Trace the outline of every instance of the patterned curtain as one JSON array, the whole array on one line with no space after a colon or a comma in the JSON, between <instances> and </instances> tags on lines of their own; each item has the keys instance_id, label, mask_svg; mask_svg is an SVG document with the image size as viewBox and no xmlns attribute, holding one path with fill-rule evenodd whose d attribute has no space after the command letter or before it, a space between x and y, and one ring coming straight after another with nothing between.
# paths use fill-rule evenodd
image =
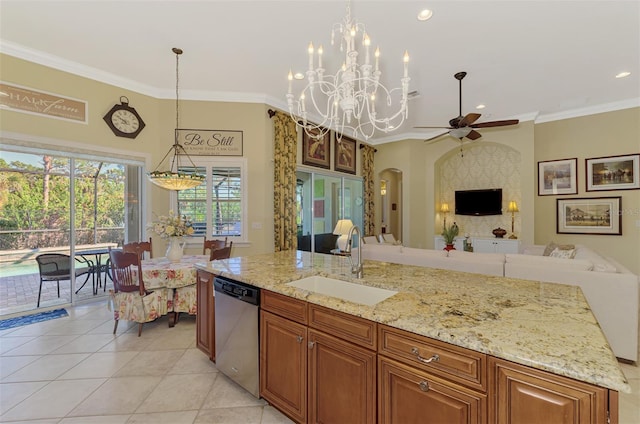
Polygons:
<instances>
[{"instance_id":1,"label":"patterned curtain","mask_svg":"<svg viewBox=\"0 0 640 424\"><path fill-rule=\"evenodd\" d=\"M277 111L273 117L274 121L274 243L275 251L293 250L297 249L296 201L295 195L296 181L297 136L295 123L287 114Z\"/></svg>"},{"instance_id":2,"label":"patterned curtain","mask_svg":"<svg viewBox=\"0 0 640 424\"><path fill-rule=\"evenodd\" d=\"M375 235L375 218L374 165L374 158L375 148L369 145L361 144L362 160L362 171L364 195L364 227L363 231L365 235Z\"/></svg>"}]
</instances>

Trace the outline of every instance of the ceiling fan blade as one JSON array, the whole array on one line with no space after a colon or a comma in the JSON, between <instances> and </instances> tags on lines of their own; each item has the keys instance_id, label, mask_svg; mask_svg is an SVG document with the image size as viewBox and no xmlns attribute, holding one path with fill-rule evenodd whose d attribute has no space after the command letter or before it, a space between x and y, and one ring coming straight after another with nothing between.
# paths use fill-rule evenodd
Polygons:
<instances>
[{"instance_id":1,"label":"ceiling fan blade","mask_svg":"<svg viewBox=\"0 0 640 424\"><path fill-rule=\"evenodd\" d=\"M452 129L452 127L440 126L416 126L412 128L430 129Z\"/></svg>"},{"instance_id":2,"label":"ceiling fan blade","mask_svg":"<svg viewBox=\"0 0 640 424\"><path fill-rule=\"evenodd\" d=\"M445 132L425 140L423 141L427 143L437 141L435 140L443 136L448 134L448 132Z\"/></svg>"},{"instance_id":3,"label":"ceiling fan blade","mask_svg":"<svg viewBox=\"0 0 640 424\"><path fill-rule=\"evenodd\" d=\"M472 131L468 133L466 137L471 140L476 140L482 136L480 133L474 130L470 130Z\"/></svg>"},{"instance_id":4,"label":"ceiling fan blade","mask_svg":"<svg viewBox=\"0 0 640 424\"><path fill-rule=\"evenodd\" d=\"M459 123L459 127L464 127L469 126L478 119L481 115L482 114L474 113L468 113Z\"/></svg>"},{"instance_id":5,"label":"ceiling fan blade","mask_svg":"<svg viewBox=\"0 0 640 424\"><path fill-rule=\"evenodd\" d=\"M471 127L476 128L481 128L498 127L502 126L515 125L519 123L519 120L515 119L511 120L507 120L495 121L486 122L470 125Z\"/></svg>"}]
</instances>

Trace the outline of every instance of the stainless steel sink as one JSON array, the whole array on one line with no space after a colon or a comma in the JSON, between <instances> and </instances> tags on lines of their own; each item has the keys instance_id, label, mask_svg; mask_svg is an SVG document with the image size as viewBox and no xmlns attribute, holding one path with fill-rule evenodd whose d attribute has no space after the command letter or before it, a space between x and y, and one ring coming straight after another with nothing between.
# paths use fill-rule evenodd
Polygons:
<instances>
[{"instance_id":1,"label":"stainless steel sink","mask_svg":"<svg viewBox=\"0 0 640 424\"><path fill-rule=\"evenodd\" d=\"M322 276L312 276L287 283L287 285L312 292L337 298L364 305L372 306L396 294L396 291L361 285Z\"/></svg>"}]
</instances>

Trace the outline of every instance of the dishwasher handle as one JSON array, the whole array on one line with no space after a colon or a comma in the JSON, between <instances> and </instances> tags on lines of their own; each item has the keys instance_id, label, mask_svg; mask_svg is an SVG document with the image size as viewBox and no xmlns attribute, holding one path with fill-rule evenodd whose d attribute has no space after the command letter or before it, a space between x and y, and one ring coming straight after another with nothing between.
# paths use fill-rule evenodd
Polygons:
<instances>
[{"instance_id":1,"label":"dishwasher handle","mask_svg":"<svg viewBox=\"0 0 640 424\"><path fill-rule=\"evenodd\" d=\"M235 281L218 277L214 279L214 287L215 291L238 299L242 301L256 305L259 305L259 289L255 287L251 286Z\"/></svg>"}]
</instances>

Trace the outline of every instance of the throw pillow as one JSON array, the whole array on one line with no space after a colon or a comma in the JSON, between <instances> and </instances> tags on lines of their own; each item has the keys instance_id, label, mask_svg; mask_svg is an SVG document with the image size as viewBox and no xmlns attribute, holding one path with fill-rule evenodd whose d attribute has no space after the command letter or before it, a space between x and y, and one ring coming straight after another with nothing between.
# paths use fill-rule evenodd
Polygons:
<instances>
[{"instance_id":1,"label":"throw pillow","mask_svg":"<svg viewBox=\"0 0 640 424\"><path fill-rule=\"evenodd\" d=\"M576 253L576 248L568 249L562 247L567 247L565 246L558 246L551 252L549 256L552 257L566 259L572 259L574 258Z\"/></svg>"},{"instance_id":2,"label":"throw pillow","mask_svg":"<svg viewBox=\"0 0 640 424\"><path fill-rule=\"evenodd\" d=\"M543 256L550 256L551 252L559 246L553 242L550 242L545 248L544 253L543 251Z\"/></svg>"}]
</instances>

